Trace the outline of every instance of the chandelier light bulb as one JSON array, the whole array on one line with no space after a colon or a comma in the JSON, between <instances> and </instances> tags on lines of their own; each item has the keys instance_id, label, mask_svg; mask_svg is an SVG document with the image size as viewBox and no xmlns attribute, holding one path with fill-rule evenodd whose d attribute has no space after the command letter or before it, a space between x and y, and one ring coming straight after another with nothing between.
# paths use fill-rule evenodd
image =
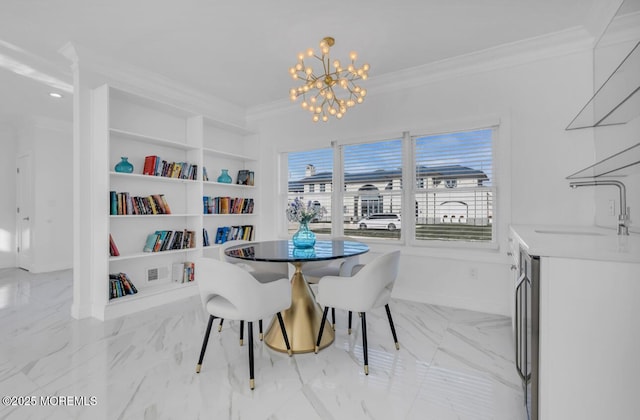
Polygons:
<instances>
[{"instance_id":1,"label":"chandelier light bulb","mask_svg":"<svg viewBox=\"0 0 640 420\"><path fill-rule=\"evenodd\" d=\"M292 101L296 101L298 97L302 97L301 107L312 113L312 119L315 123L321 118L325 123L331 115L340 120L349 108L363 102L363 98L366 94L366 90L362 89L356 84L358 80L366 80L370 67L368 63L360 67L356 66L357 54L354 50L349 55L350 63L346 69L342 67L340 60L331 60L329 55L331 47L336 43L332 37L324 37L319 44L320 48L317 56L312 47L303 52L297 54L298 61L289 71L294 80L302 80L298 87L290 89L290 96ZM316 67L320 69L317 74L312 67L304 63L305 55L318 60L322 63ZM343 88L336 93L333 88L338 85Z\"/></svg>"}]
</instances>

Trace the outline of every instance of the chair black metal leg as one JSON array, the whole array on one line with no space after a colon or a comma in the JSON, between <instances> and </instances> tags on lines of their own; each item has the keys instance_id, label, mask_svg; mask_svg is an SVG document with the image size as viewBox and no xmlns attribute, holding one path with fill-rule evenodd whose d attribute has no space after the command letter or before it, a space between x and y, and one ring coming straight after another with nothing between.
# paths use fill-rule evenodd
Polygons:
<instances>
[{"instance_id":1,"label":"chair black metal leg","mask_svg":"<svg viewBox=\"0 0 640 420\"><path fill-rule=\"evenodd\" d=\"M332 322L332 327L335 332L335 323L336 325L335 318L335 308L331 308Z\"/></svg>"},{"instance_id":2,"label":"chair black metal leg","mask_svg":"<svg viewBox=\"0 0 640 420\"><path fill-rule=\"evenodd\" d=\"M240 346L243 346L243 342L244 328L244 321L240 321Z\"/></svg>"},{"instance_id":3,"label":"chair black metal leg","mask_svg":"<svg viewBox=\"0 0 640 420\"><path fill-rule=\"evenodd\" d=\"M352 331L352 311L348 311L348 334L350 335Z\"/></svg>"},{"instance_id":4,"label":"chair black metal leg","mask_svg":"<svg viewBox=\"0 0 640 420\"><path fill-rule=\"evenodd\" d=\"M196 369L196 373L200 373L201 367L208 342L213 321L214 321L215 317L216 316L210 315L202 346L200 354L198 363Z\"/></svg>"},{"instance_id":5,"label":"chair black metal leg","mask_svg":"<svg viewBox=\"0 0 640 420\"><path fill-rule=\"evenodd\" d=\"M314 351L317 354L323 333L324 325L326 321L328 311L329 307L325 307L323 313L322 320L320 326L319 332L316 344Z\"/></svg>"},{"instance_id":6,"label":"chair black metal leg","mask_svg":"<svg viewBox=\"0 0 640 420\"><path fill-rule=\"evenodd\" d=\"M263 333L263 324L262 320L259 320L259 340L262 341L263 341L264 336Z\"/></svg>"},{"instance_id":7,"label":"chair black metal leg","mask_svg":"<svg viewBox=\"0 0 640 420\"><path fill-rule=\"evenodd\" d=\"M249 349L249 361L250 379L249 383L252 390L255 388L254 371L254 362L253 339L253 322L248 322Z\"/></svg>"},{"instance_id":8,"label":"chair black metal leg","mask_svg":"<svg viewBox=\"0 0 640 420\"><path fill-rule=\"evenodd\" d=\"M363 347L364 365L364 369L365 375L368 375L368 353L367 342L366 321L366 317L365 312L361 312L362 330Z\"/></svg>"},{"instance_id":9,"label":"chair black metal leg","mask_svg":"<svg viewBox=\"0 0 640 420\"><path fill-rule=\"evenodd\" d=\"M220 322L218 328L218 332L220 332L221 331L223 326L224 318L220 318Z\"/></svg>"},{"instance_id":10,"label":"chair black metal leg","mask_svg":"<svg viewBox=\"0 0 640 420\"><path fill-rule=\"evenodd\" d=\"M397 337L396 332L392 318L389 306L390 305L386 304L385 307L390 326L393 337L395 344L397 350L399 350L399 345Z\"/></svg>"},{"instance_id":11,"label":"chair black metal leg","mask_svg":"<svg viewBox=\"0 0 640 420\"><path fill-rule=\"evenodd\" d=\"M277 316L283 336L284 341L289 355L290 357L292 354L292 352L289 341L284 322L282 316L280 312L279 313L278 311Z\"/></svg>"}]
</instances>

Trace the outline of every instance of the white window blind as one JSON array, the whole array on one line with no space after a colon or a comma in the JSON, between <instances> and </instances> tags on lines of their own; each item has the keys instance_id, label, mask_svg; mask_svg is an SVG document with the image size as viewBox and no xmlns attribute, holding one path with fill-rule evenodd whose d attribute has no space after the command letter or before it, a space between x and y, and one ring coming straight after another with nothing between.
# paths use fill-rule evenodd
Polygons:
<instances>
[{"instance_id":1,"label":"white window blind","mask_svg":"<svg viewBox=\"0 0 640 420\"><path fill-rule=\"evenodd\" d=\"M369 143L342 146L342 150L344 166L344 195L343 210L345 225L345 234L356 237L372 237L390 239L400 239L401 221L396 220L402 216L402 139L394 139Z\"/></svg>"},{"instance_id":2,"label":"white window blind","mask_svg":"<svg viewBox=\"0 0 640 420\"><path fill-rule=\"evenodd\" d=\"M416 240L476 241L492 241L494 237L493 230L493 214L495 195L495 187L493 175L493 148L494 128L434 135L413 137L414 146L416 182L415 196L416 208Z\"/></svg>"},{"instance_id":3,"label":"white window blind","mask_svg":"<svg viewBox=\"0 0 640 420\"><path fill-rule=\"evenodd\" d=\"M317 233L331 233L331 221L333 161L333 149L327 148L298 152L291 152L287 154L288 168L288 204L297 197L308 203L325 209L324 216L311 220L310 229ZM298 230L298 223L288 221L288 232L291 234Z\"/></svg>"}]
</instances>

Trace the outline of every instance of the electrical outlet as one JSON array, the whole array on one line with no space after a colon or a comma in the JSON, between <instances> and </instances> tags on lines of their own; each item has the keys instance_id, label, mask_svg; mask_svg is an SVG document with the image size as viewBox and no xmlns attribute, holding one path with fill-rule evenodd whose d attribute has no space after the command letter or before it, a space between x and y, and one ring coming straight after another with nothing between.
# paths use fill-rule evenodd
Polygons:
<instances>
[{"instance_id":1,"label":"electrical outlet","mask_svg":"<svg viewBox=\"0 0 640 420\"><path fill-rule=\"evenodd\" d=\"M609 215L614 216L615 216L615 200L609 200L608 211Z\"/></svg>"},{"instance_id":2,"label":"electrical outlet","mask_svg":"<svg viewBox=\"0 0 640 420\"><path fill-rule=\"evenodd\" d=\"M470 271L470 277L473 279L477 279L478 275L478 271L477 268L471 268Z\"/></svg>"}]
</instances>

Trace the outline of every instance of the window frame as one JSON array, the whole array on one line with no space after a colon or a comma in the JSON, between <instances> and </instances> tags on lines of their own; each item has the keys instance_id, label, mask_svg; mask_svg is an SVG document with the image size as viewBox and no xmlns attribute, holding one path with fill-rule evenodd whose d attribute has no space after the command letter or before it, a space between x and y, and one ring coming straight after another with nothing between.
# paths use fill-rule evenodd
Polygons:
<instances>
[{"instance_id":1,"label":"window frame","mask_svg":"<svg viewBox=\"0 0 640 420\"><path fill-rule=\"evenodd\" d=\"M503 163L498 157L508 158L510 151L499 136L508 130L508 122L496 117L482 120L464 123L453 123L443 127L427 129L404 131L401 136L391 134L346 140L333 140L330 146L333 150L333 170L331 198L332 202L331 227L332 236L344 236L343 216L344 198L344 188L335 188L336 185L344 185L344 146L388 141L395 139L402 139L402 157L401 196L403 213L402 220L402 228L398 239L391 238L379 239L367 237L357 237L361 241L374 244L403 245L418 248L446 248L466 250L495 250L499 248L501 226L510 222L501 218L503 214L509 214L501 208L508 205L509 196L502 197L510 182L501 176ZM491 151L492 155L492 187L485 187L492 191L492 233L491 240L485 241L416 239L416 221L414 217L406 217L406 209L414 208L417 188L416 167L416 144L415 139L430 136L479 130L492 129ZM286 157L280 161L285 165L281 170L286 174L288 153L295 153L315 150L326 149L327 146L314 145L314 147L280 152ZM284 182L284 207L288 196L287 178ZM285 222L284 231L280 232L284 237L288 235ZM283 210L282 215L286 221Z\"/></svg>"}]
</instances>

